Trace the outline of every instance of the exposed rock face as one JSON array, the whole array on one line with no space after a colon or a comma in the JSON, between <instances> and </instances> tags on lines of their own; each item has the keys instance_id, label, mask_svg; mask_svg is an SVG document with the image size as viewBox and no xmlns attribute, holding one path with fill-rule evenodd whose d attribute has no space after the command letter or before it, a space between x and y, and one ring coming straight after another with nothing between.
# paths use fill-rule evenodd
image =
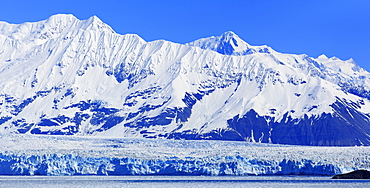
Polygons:
<instances>
[{"instance_id":1,"label":"exposed rock face","mask_svg":"<svg viewBox=\"0 0 370 188\"><path fill-rule=\"evenodd\" d=\"M349 173L336 175L331 178L333 179L370 179L370 172L366 170L357 170Z\"/></svg>"}]
</instances>

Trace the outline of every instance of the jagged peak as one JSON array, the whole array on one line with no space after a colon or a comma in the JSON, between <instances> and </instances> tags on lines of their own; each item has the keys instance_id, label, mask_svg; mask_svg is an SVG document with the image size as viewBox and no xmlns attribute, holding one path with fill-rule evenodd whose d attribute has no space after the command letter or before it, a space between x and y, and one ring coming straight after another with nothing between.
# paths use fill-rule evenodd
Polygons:
<instances>
[{"instance_id":1,"label":"jagged peak","mask_svg":"<svg viewBox=\"0 0 370 188\"><path fill-rule=\"evenodd\" d=\"M230 37L237 36L238 37L238 35L237 35L232 31L228 31L224 32L221 36L222 37Z\"/></svg>"},{"instance_id":2,"label":"jagged peak","mask_svg":"<svg viewBox=\"0 0 370 188\"><path fill-rule=\"evenodd\" d=\"M55 22L72 21L80 21L85 22L90 24L94 23L103 24L105 24L101 21L102 20L95 15L94 15L85 20L81 20L77 18L72 14L57 14L49 17L46 21L46 22L57 21Z\"/></svg>"},{"instance_id":3,"label":"jagged peak","mask_svg":"<svg viewBox=\"0 0 370 188\"><path fill-rule=\"evenodd\" d=\"M234 55L237 53L241 53L249 49L250 45L244 41L237 35L233 32L232 31L228 31L221 34L222 35L216 37L214 36L206 38L199 39L193 42L185 44L191 46L197 46L203 49L213 50L225 55Z\"/></svg>"},{"instance_id":4,"label":"jagged peak","mask_svg":"<svg viewBox=\"0 0 370 188\"><path fill-rule=\"evenodd\" d=\"M87 24L86 25L85 29L97 30L101 30L110 32L115 33L115 31L108 25L103 22L100 18L95 15L92 16L86 20L83 21Z\"/></svg>"},{"instance_id":5,"label":"jagged peak","mask_svg":"<svg viewBox=\"0 0 370 188\"><path fill-rule=\"evenodd\" d=\"M226 42L237 48L237 47L242 46L244 48L248 48L251 46L248 43L243 40L237 35L233 32L232 31L228 31L224 33L219 37L220 42Z\"/></svg>"},{"instance_id":6,"label":"jagged peak","mask_svg":"<svg viewBox=\"0 0 370 188\"><path fill-rule=\"evenodd\" d=\"M108 25L103 22L95 15L85 20L81 20L77 18L72 14L55 14L44 20L36 22L27 22L19 24L0 23L0 34L16 40L20 40L24 42L31 43L35 42L37 45L41 44L49 39L57 37L63 33L70 32L76 30L85 30L97 32L102 32L115 33L115 31ZM31 35L28 34L31 33Z\"/></svg>"},{"instance_id":7,"label":"jagged peak","mask_svg":"<svg viewBox=\"0 0 370 188\"><path fill-rule=\"evenodd\" d=\"M206 38L199 39L193 42L185 44L191 46L195 46L199 47L203 49L215 51L221 54L228 55L235 55L239 56L244 55L256 53L271 53L273 50L269 47L265 45L261 46L252 46L239 37L239 36L232 31L229 31L225 32L219 36L213 36Z\"/></svg>"},{"instance_id":8,"label":"jagged peak","mask_svg":"<svg viewBox=\"0 0 370 188\"><path fill-rule=\"evenodd\" d=\"M321 61L326 62L336 61L345 63L349 63L357 65L355 61L351 58L347 60L343 60L335 56L330 57L330 58L328 57L324 54L321 55L314 59Z\"/></svg>"},{"instance_id":9,"label":"jagged peak","mask_svg":"<svg viewBox=\"0 0 370 188\"><path fill-rule=\"evenodd\" d=\"M95 15L92 16L86 20L92 23L100 23L98 24L103 23L101 19Z\"/></svg>"},{"instance_id":10,"label":"jagged peak","mask_svg":"<svg viewBox=\"0 0 370 188\"><path fill-rule=\"evenodd\" d=\"M47 19L44 21L34 23L37 24L41 24L41 27L39 28L49 28L47 27L56 28L60 28L60 29L68 25L71 25L71 23L80 21L73 15L71 14L57 14L51 16Z\"/></svg>"},{"instance_id":11,"label":"jagged peak","mask_svg":"<svg viewBox=\"0 0 370 188\"><path fill-rule=\"evenodd\" d=\"M75 25L77 29L81 28L87 30L106 30L110 32L114 32L112 28L108 25L104 23L101 19L94 15L85 20L81 20L75 17L74 15L70 14L57 14L50 16L46 21L45 19L45 24L49 25L53 27L59 27L61 22L63 26L64 25L69 25L73 23L78 24L76 25Z\"/></svg>"}]
</instances>

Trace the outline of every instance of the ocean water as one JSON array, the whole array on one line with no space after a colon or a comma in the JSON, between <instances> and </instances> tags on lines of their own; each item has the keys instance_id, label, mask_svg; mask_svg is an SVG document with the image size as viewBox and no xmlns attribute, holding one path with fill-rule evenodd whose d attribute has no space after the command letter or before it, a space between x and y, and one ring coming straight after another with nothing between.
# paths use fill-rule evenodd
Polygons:
<instances>
[{"instance_id":1,"label":"ocean water","mask_svg":"<svg viewBox=\"0 0 370 188\"><path fill-rule=\"evenodd\" d=\"M122 187L154 187L152 188L172 187L213 188L236 187L285 187L297 187L301 188L306 187L360 187L370 187L370 180L333 180L326 176L245 176L0 176L0 187L14 188L43 187L61 188L80 187L84 188L99 187L109 188Z\"/></svg>"}]
</instances>

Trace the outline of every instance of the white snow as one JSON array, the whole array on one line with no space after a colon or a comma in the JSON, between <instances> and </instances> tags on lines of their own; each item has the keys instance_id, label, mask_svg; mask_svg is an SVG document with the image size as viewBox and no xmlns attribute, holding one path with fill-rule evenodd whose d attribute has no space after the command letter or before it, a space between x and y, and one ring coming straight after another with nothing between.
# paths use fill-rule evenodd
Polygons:
<instances>
[{"instance_id":1,"label":"white snow","mask_svg":"<svg viewBox=\"0 0 370 188\"><path fill-rule=\"evenodd\" d=\"M333 113L331 105L339 98L355 102L364 100L359 111L370 114L370 102L366 99L343 91L338 85L345 83L354 88L363 88L368 91L370 83L370 74L355 64L352 60L343 61L336 58L319 57L315 59L304 55L285 54L279 53L266 46L252 46L245 42L232 32L226 32L222 36L206 38L184 45L161 40L148 42L133 34L119 35L95 16L85 20L79 20L72 15L55 15L46 20L34 23L14 24L0 22L0 80L1 93L14 97L15 101L0 106L1 117L11 117L15 120L24 118L27 122L38 123L42 116L49 118L64 115L71 118L79 109L64 109L64 107L87 100L100 101L107 107L120 109L120 115L125 118L131 112L137 112L140 107L149 104L155 105L164 104L161 108L144 112L143 116L154 117L168 108L187 107L182 100L186 93L197 93L204 88L215 89L212 93L206 95L193 106L193 112L181 130L195 130L203 132L226 127L226 121L235 116L240 116L253 109L261 116L265 115L273 117L279 122L287 112L293 118L319 116L323 113ZM149 97L136 99L138 105L130 107L122 107L128 94L147 89L152 87L160 87ZM141 136L133 129L123 127L123 124L133 121L125 119L117 128L101 134L106 136L133 137ZM17 115L11 114L12 105L19 105L23 100L34 97L36 92L52 90L49 95L37 98ZM116 73L122 64L126 75L137 75L137 84L132 84L126 79L119 83L113 75L108 75L107 72ZM231 42L235 55L223 55L214 51L221 39ZM151 127L158 133L176 130L177 126L175 121L166 127ZM0 132L11 132L15 129L9 120L2 125ZM94 127L87 122L78 134L83 135ZM72 89L75 96L63 96L68 89ZM253 53L243 55L244 50L252 49ZM59 99L55 109L53 101ZM269 52L259 52L265 48ZM2 96L0 100L4 101L6 97ZM56 92L55 87L61 88Z\"/></svg>"}]
</instances>

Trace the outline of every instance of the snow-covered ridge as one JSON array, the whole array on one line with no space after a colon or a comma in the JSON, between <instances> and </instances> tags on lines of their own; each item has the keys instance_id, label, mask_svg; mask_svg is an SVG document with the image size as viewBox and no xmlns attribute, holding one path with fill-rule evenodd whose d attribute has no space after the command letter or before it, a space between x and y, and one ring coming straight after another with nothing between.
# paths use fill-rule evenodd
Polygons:
<instances>
[{"instance_id":1,"label":"snow-covered ridge","mask_svg":"<svg viewBox=\"0 0 370 188\"><path fill-rule=\"evenodd\" d=\"M203 39L187 44L178 44L162 40L147 42L133 34L119 35L95 16L85 20L79 20L71 15L55 15L44 21L32 23L16 24L0 23L0 101L0 132L6 133L84 135L114 137L134 137L157 138L243 140L255 142L314 145L370 145L369 113L370 115L369 73L356 65L352 60L344 61L334 58L313 58L306 55L282 54L266 46L252 46L245 42L233 32L227 32L220 36ZM305 130L308 125L313 125L306 131L300 131L296 128Z\"/></svg>"},{"instance_id":2,"label":"snow-covered ridge","mask_svg":"<svg viewBox=\"0 0 370 188\"><path fill-rule=\"evenodd\" d=\"M302 58L309 62L308 64L304 65L300 60L294 59L290 59L291 65L302 70L308 75L310 70L315 72L316 76L321 76L322 78L335 84L340 84L344 88L343 84L348 83L353 87L364 87L368 91L370 90L369 86L369 79L370 73L360 67L351 59L343 61L336 57L327 58L324 54L316 58L305 56L304 54ZM297 56L292 54L282 54L275 51L270 47L266 46L252 46L244 41L232 31L228 31L219 36L200 39L186 44L186 45L199 47L203 49L215 51L221 54L228 55L234 55L238 56L259 53L263 53L272 54L277 61L286 62L286 56L288 55L292 57ZM299 66L294 64L299 63Z\"/></svg>"},{"instance_id":3,"label":"snow-covered ridge","mask_svg":"<svg viewBox=\"0 0 370 188\"><path fill-rule=\"evenodd\" d=\"M274 50L267 46L252 46L247 43L241 39L238 35L231 31L227 31L220 36L214 36L206 38L199 39L193 42L188 43L185 45L191 46L195 46L199 47L203 49L216 51L216 52L227 55L246 55L256 53L269 53Z\"/></svg>"},{"instance_id":4,"label":"snow-covered ridge","mask_svg":"<svg viewBox=\"0 0 370 188\"><path fill-rule=\"evenodd\" d=\"M58 14L52 16L46 20L38 22L33 23L29 22L22 24L11 24L4 22L0 22L0 32L3 36L8 37L11 39L19 40L26 43L39 42L49 40L49 39L58 37L63 34L64 34L73 30L90 30L101 31L114 32L112 28L106 24L101 21L97 16L93 16L86 20L79 20L72 15L68 14Z\"/></svg>"}]
</instances>

